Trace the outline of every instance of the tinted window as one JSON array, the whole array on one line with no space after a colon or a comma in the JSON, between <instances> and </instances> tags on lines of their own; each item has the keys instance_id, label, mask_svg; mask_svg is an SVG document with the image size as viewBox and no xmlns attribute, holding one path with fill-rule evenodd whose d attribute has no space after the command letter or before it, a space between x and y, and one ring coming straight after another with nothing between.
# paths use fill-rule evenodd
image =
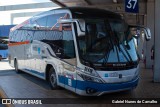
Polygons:
<instances>
[{"instance_id":1,"label":"tinted window","mask_svg":"<svg viewBox=\"0 0 160 107\"><path fill-rule=\"evenodd\" d=\"M26 21L26 24L22 27L20 29L16 30L12 33L11 32L10 40L13 40L17 42L25 41L38 40L62 40L62 35L63 33L61 27L62 29L62 25L61 25L57 23L59 19L64 18L62 19L69 18L69 14L63 13L59 13L61 14L55 14L49 15L42 17L36 19L36 17L32 19Z\"/></svg>"},{"instance_id":2,"label":"tinted window","mask_svg":"<svg viewBox=\"0 0 160 107\"><path fill-rule=\"evenodd\" d=\"M16 30L11 33L10 34L10 38L9 38L11 42L17 42L18 40L17 33L18 35L18 30Z\"/></svg>"},{"instance_id":3,"label":"tinted window","mask_svg":"<svg viewBox=\"0 0 160 107\"><path fill-rule=\"evenodd\" d=\"M47 23L47 16L43 16L45 17L41 17L36 19L36 17L32 19L26 21L26 24L19 29L23 29L27 30L25 29L30 30L40 30L45 28Z\"/></svg>"},{"instance_id":4,"label":"tinted window","mask_svg":"<svg viewBox=\"0 0 160 107\"><path fill-rule=\"evenodd\" d=\"M32 25L35 30L37 26L37 28L38 30L40 26L40 28L45 28L47 24L46 25L47 21L47 16L46 16L39 18L33 21L32 24Z\"/></svg>"},{"instance_id":5,"label":"tinted window","mask_svg":"<svg viewBox=\"0 0 160 107\"><path fill-rule=\"evenodd\" d=\"M35 31L36 30L27 30L29 31L25 31L26 36L26 40L29 41L33 40L34 35Z\"/></svg>"},{"instance_id":6,"label":"tinted window","mask_svg":"<svg viewBox=\"0 0 160 107\"><path fill-rule=\"evenodd\" d=\"M52 27L57 23L57 19L61 16L55 15L49 15L48 18L47 23L47 27L51 28Z\"/></svg>"},{"instance_id":7,"label":"tinted window","mask_svg":"<svg viewBox=\"0 0 160 107\"><path fill-rule=\"evenodd\" d=\"M60 27L60 24L58 22L59 19L65 19L69 18L69 14L65 13L61 13L59 14L49 15L48 18L47 23L47 27L50 28L52 31L53 29L54 28L55 29ZM52 28L52 29L51 29L51 28Z\"/></svg>"},{"instance_id":8,"label":"tinted window","mask_svg":"<svg viewBox=\"0 0 160 107\"><path fill-rule=\"evenodd\" d=\"M62 31L52 30L54 31L47 31L48 39L45 39L41 41L44 42L50 45L54 52L55 52L56 56L61 58L64 59L70 59L75 58L75 50L73 36L72 32L71 25L66 26L66 25L62 27ZM49 34L50 32L50 36Z\"/></svg>"}]
</instances>

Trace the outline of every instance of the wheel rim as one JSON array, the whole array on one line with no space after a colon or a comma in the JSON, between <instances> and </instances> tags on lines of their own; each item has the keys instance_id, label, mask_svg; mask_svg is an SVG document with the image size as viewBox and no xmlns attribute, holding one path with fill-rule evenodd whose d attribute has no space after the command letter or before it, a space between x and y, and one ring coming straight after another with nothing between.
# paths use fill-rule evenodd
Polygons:
<instances>
[{"instance_id":1,"label":"wheel rim","mask_svg":"<svg viewBox=\"0 0 160 107\"><path fill-rule=\"evenodd\" d=\"M56 83L56 76L53 72L50 77L50 81L52 86L55 87Z\"/></svg>"}]
</instances>

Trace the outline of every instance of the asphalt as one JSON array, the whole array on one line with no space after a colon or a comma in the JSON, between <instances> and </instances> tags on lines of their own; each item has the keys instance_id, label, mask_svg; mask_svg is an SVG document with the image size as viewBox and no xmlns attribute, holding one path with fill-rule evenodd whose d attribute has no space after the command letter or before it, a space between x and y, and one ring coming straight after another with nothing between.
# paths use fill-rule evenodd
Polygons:
<instances>
[{"instance_id":1,"label":"asphalt","mask_svg":"<svg viewBox=\"0 0 160 107\"><path fill-rule=\"evenodd\" d=\"M65 89L61 88L57 90L51 90L47 82L38 78L33 76L26 73L21 73L19 74L15 73L14 69L9 66L7 61L3 61L1 62L0 63L0 97L3 98L52 98L53 101L54 97L57 102L58 100L56 99L62 100L62 103L64 102L64 100L76 98L81 98L83 99L84 97L75 94ZM114 93L106 94L97 98L105 100L112 99L116 99L135 98L140 98L144 99L145 98L149 98L153 99L156 98L160 98L160 83L154 83L153 80L153 74L152 70L148 69L144 69L143 65L141 68L140 79L138 87L132 91ZM148 105L132 104L131 105L125 104L126 105L122 104L121 105L117 104L87 104L88 100L84 100L84 104L79 104L72 102L67 102L70 104L62 104L60 103L49 105L13 105L11 106L20 107L55 107L53 106L62 107L82 107L80 106L87 107L91 107L89 106L96 107L106 107L110 106L117 107L126 107L131 106L131 107L152 106L152 105ZM160 105L153 105L155 106L159 107Z\"/></svg>"}]
</instances>

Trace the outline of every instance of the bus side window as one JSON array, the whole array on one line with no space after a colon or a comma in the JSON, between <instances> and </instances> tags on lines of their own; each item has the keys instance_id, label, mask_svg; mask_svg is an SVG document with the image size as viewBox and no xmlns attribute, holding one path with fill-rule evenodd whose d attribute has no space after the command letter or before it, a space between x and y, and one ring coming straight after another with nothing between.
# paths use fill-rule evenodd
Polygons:
<instances>
[{"instance_id":1,"label":"bus side window","mask_svg":"<svg viewBox=\"0 0 160 107\"><path fill-rule=\"evenodd\" d=\"M32 40L42 40L46 38L46 33L45 32L47 29L46 25L47 27L47 16L42 16L44 17L41 17L37 19L32 22L32 28L33 26L32 31L31 30L29 36L31 36L31 38L33 34L33 36Z\"/></svg>"},{"instance_id":2,"label":"bus side window","mask_svg":"<svg viewBox=\"0 0 160 107\"><path fill-rule=\"evenodd\" d=\"M10 31L9 37L9 41L12 42L13 42L14 31L12 31L11 33Z\"/></svg>"},{"instance_id":3,"label":"bus side window","mask_svg":"<svg viewBox=\"0 0 160 107\"><path fill-rule=\"evenodd\" d=\"M18 38L20 38L16 35L18 35L18 30L15 30L14 33L14 37L13 35L14 41L14 42L18 42Z\"/></svg>"},{"instance_id":4,"label":"bus side window","mask_svg":"<svg viewBox=\"0 0 160 107\"><path fill-rule=\"evenodd\" d=\"M47 27L51 30L55 30L62 31L62 24L59 24L58 21L60 19L65 19L69 18L69 14L67 13L58 13L60 14L49 15L48 18L47 23Z\"/></svg>"},{"instance_id":5,"label":"bus side window","mask_svg":"<svg viewBox=\"0 0 160 107\"><path fill-rule=\"evenodd\" d=\"M32 24L33 30L46 30L47 22L47 16L43 16L45 17L41 17L33 21Z\"/></svg>"},{"instance_id":6,"label":"bus side window","mask_svg":"<svg viewBox=\"0 0 160 107\"><path fill-rule=\"evenodd\" d=\"M47 27L49 30L53 30L52 27L57 24L57 17L59 16L55 15L51 14L53 15L49 15L48 18L47 23Z\"/></svg>"}]
</instances>

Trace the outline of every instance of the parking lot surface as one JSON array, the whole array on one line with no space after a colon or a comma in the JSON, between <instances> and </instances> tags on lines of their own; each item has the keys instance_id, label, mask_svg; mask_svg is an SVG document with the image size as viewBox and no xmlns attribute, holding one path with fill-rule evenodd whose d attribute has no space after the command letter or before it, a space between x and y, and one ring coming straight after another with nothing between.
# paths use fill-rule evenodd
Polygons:
<instances>
[{"instance_id":1,"label":"parking lot surface","mask_svg":"<svg viewBox=\"0 0 160 107\"><path fill-rule=\"evenodd\" d=\"M67 103L64 100L75 98L79 99L80 98L84 98L84 97L77 95L65 89L61 88L57 90L51 90L47 82L31 75L24 73L17 74L12 67L11 68L6 60L0 62L0 82L1 92L8 98L56 98L56 100L56 101L61 100L62 100L62 105L59 101L59 104L54 104L54 106L64 106L63 102ZM141 67L141 71L139 84L137 88L132 91L122 92L106 94L95 99L102 99L107 101L108 100L116 99L133 98L160 98L160 84L158 83L153 83L152 78L153 74L152 70L144 69L142 65ZM105 107L109 106L126 107L124 106L128 107L128 105L109 104L87 104L87 100L85 101L84 99L84 104L79 104L72 102L68 102L68 104L65 104L66 107L68 106L68 107L72 106L73 107L79 107L83 106L86 107L90 106L95 107L101 107L101 106ZM14 105L17 107L36 107L36 105ZM142 106L146 107L146 105L131 104L129 106L133 107ZM53 105L38 105L41 107L53 107ZM57 100L57 97L58 98L60 99ZM69 101L73 101L75 100L71 100ZM159 106L158 104L157 107Z\"/></svg>"}]
</instances>

